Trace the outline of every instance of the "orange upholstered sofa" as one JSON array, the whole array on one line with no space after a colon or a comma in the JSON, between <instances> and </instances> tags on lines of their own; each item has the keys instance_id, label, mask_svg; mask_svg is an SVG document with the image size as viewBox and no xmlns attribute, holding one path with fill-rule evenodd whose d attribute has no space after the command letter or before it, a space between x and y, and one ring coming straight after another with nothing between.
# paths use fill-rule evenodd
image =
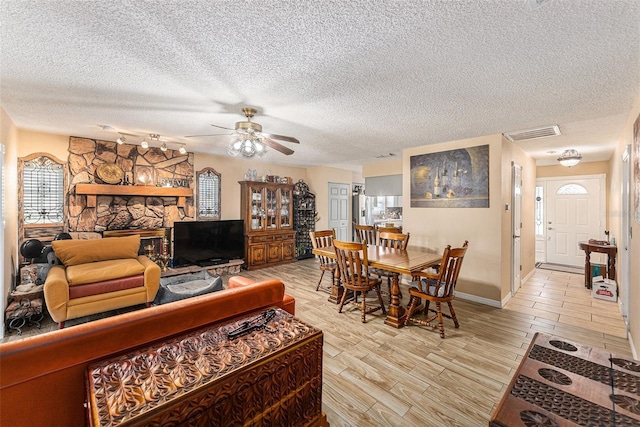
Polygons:
<instances>
[{"instance_id":1,"label":"orange upholstered sofa","mask_svg":"<svg viewBox=\"0 0 640 427\"><path fill-rule=\"evenodd\" d=\"M242 277L231 277L227 289L204 295L131 312L7 343L0 344L0 417L2 425L13 426L25 425L42 426L84 426L86 421L85 396L85 378L87 366L92 363L179 334L275 306L295 314L295 300L285 293L285 286L281 281L273 279L258 282Z\"/></svg>"},{"instance_id":2,"label":"orange upholstered sofa","mask_svg":"<svg viewBox=\"0 0 640 427\"><path fill-rule=\"evenodd\" d=\"M44 292L47 309L54 321L59 322L61 329L67 320L140 304L151 304L159 288L161 272L160 268L146 256L138 255L140 244L140 235L87 240L58 240L51 243L56 257L64 264L53 266L49 271L44 286Z\"/></svg>"}]
</instances>

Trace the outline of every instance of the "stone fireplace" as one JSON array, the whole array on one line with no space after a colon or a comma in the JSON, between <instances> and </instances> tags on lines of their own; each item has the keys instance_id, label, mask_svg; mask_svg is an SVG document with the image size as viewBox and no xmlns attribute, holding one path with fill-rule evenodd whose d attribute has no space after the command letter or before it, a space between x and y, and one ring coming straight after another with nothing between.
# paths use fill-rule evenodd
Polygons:
<instances>
[{"instance_id":1,"label":"stone fireplace","mask_svg":"<svg viewBox=\"0 0 640 427\"><path fill-rule=\"evenodd\" d=\"M171 228L174 221L193 220L195 214L193 192L194 181L193 152L183 156L176 150L163 151L158 148L144 149L140 146L83 138L71 137L69 144L68 173L65 215L65 225L68 231L97 231L136 229L142 230L166 228ZM98 166L105 163L116 163L124 172L124 182L136 183L138 171L144 171L145 176L154 177L154 181L145 186L120 184L107 185L100 180L96 173ZM176 188L176 184L182 187Z\"/></svg>"}]
</instances>

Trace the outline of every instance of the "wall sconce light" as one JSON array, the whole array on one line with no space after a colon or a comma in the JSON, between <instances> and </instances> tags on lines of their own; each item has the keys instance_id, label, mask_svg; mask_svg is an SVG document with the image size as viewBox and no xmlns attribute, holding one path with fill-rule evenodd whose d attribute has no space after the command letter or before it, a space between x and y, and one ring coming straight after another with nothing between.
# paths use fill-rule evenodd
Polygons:
<instances>
[{"instance_id":1,"label":"wall sconce light","mask_svg":"<svg viewBox=\"0 0 640 427\"><path fill-rule=\"evenodd\" d=\"M562 166L571 167L577 165L581 161L582 157L577 150L573 149L566 149L557 160L559 161Z\"/></svg>"}]
</instances>

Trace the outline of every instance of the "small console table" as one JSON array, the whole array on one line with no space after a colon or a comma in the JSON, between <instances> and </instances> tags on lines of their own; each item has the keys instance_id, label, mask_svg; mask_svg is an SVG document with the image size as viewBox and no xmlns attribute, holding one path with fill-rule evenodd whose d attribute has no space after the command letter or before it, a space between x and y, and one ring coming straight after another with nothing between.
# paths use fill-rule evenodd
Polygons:
<instances>
[{"instance_id":1,"label":"small console table","mask_svg":"<svg viewBox=\"0 0 640 427\"><path fill-rule=\"evenodd\" d=\"M607 278L615 281L616 275L616 270L615 266L616 262L617 248L615 245L608 244L605 242L593 241L591 240L587 242L579 242L579 248L585 251L585 285L588 289L592 289L590 254L592 252L599 253L603 253L607 255Z\"/></svg>"}]
</instances>

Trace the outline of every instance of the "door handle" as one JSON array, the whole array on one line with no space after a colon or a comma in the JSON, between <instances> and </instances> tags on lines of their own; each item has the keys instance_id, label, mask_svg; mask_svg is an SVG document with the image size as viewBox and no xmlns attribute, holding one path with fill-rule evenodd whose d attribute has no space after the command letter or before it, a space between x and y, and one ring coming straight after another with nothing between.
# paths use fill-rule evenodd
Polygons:
<instances>
[{"instance_id":1,"label":"door handle","mask_svg":"<svg viewBox=\"0 0 640 427\"><path fill-rule=\"evenodd\" d=\"M553 228L551 227L549 227L548 230L553 230Z\"/></svg>"}]
</instances>

